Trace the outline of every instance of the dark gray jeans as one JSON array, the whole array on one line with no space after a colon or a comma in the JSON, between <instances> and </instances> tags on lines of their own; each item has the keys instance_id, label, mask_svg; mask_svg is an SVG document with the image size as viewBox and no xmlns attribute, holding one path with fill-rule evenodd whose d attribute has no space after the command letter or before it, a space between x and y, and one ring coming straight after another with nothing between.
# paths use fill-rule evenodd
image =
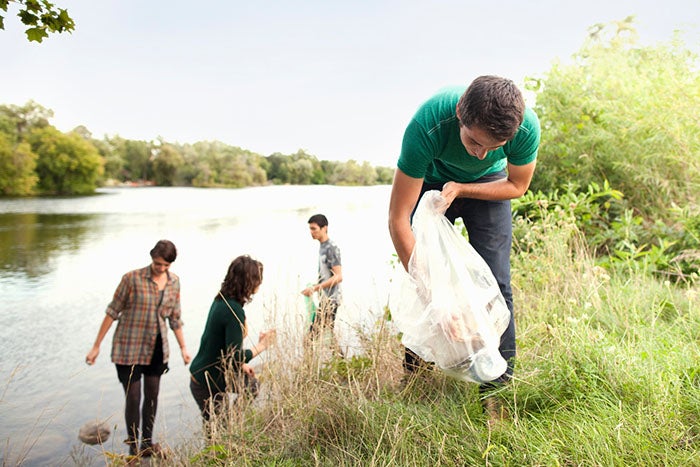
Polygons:
<instances>
[{"instance_id":1,"label":"dark gray jeans","mask_svg":"<svg viewBox=\"0 0 700 467\"><path fill-rule=\"evenodd\" d=\"M512 242L512 218L510 201L486 201L468 198L456 198L444 215L453 223L461 216L468 234L470 243L486 262L494 275L510 312L510 323L501 337L499 351L508 364L506 373L493 382L482 385L480 389L487 390L510 380L512 376L516 349L510 269L510 258ZM414 371L423 364L422 359L406 348L404 360L405 371ZM482 177L478 182L486 182L504 178L505 171ZM430 190L441 191L443 184L423 184L421 195Z\"/></svg>"},{"instance_id":2,"label":"dark gray jeans","mask_svg":"<svg viewBox=\"0 0 700 467\"><path fill-rule=\"evenodd\" d=\"M202 416L205 421L209 420L213 414L210 411L212 403L215 408L221 404L226 395L226 391L218 389L215 384L209 385L201 384L192 377L190 379L190 391L198 406ZM253 400L259 393L259 383L257 377L249 377L246 373L241 373L235 383L234 391L240 396L249 397Z\"/></svg>"}]
</instances>

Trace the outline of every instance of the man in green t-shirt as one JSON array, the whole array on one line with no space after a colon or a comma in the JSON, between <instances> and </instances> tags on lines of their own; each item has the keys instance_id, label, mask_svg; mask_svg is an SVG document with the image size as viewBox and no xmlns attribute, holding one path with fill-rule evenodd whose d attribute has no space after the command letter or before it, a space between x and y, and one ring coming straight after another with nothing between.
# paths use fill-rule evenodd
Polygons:
<instances>
[{"instance_id":1,"label":"man in green t-shirt","mask_svg":"<svg viewBox=\"0 0 700 467\"><path fill-rule=\"evenodd\" d=\"M406 269L415 244L415 238L411 229L411 218L420 197L428 190L439 190L446 203L446 216L452 223L461 216L469 236L469 241L490 267L498 283L511 314L509 326L502 335L499 351L508 363L507 372L491 383L479 387L484 392L511 379L516 351L512 293L510 282L510 258L512 231L510 200L522 196L529 187L535 168L541 129L536 114L526 106L522 94L511 80L493 76L480 76L466 88L445 88L422 104L406 128L391 193L389 212L389 231L399 259ZM404 369L409 374L421 366L422 360L407 348L404 360ZM494 407L495 399L490 397L484 400L491 422L496 422L503 414L502 408Z\"/></svg>"}]
</instances>

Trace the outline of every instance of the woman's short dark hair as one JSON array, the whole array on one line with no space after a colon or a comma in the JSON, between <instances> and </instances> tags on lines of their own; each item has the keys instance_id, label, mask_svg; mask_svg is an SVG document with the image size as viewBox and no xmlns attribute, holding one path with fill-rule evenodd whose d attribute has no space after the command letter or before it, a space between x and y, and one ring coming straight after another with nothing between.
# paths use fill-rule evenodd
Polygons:
<instances>
[{"instance_id":1,"label":"woman's short dark hair","mask_svg":"<svg viewBox=\"0 0 700 467\"><path fill-rule=\"evenodd\" d=\"M249 302L258 286L262 283L263 277L263 264L247 255L241 255L233 260L221 285L220 291L223 296L228 298L232 298L243 305ZM220 299L218 294L216 298Z\"/></svg>"},{"instance_id":2,"label":"woman's short dark hair","mask_svg":"<svg viewBox=\"0 0 700 467\"><path fill-rule=\"evenodd\" d=\"M175 245L171 241L167 240L159 240L149 253L152 259L159 257L166 261L170 263L174 262L177 256L177 251Z\"/></svg>"},{"instance_id":3,"label":"woman's short dark hair","mask_svg":"<svg viewBox=\"0 0 700 467\"><path fill-rule=\"evenodd\" d=\"M524 119L525 103L522 94L512 80L495 76L487 75L476 78L461 97L457 105L457 116L462 124L467 127L477 127L487 132L496 140L510 141L514 136Z\"/></svg>"}]
</instances>

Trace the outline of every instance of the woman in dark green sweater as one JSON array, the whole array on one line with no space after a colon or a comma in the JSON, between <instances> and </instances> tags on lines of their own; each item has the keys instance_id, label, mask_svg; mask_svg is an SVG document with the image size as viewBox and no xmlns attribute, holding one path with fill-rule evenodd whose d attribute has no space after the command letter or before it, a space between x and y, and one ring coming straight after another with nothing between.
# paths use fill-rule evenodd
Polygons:
<instances>
[{"instance_id":1,"label":"woman in dark green sweater","mask_svg":"<svg viewBox=\"0 0 700 467\"><path fill-rule=\"evenodd\" d=\"M240 394L241 390L240 381L244 379L248 382L242 386L257 388L254 369L247 362L265 350L273 343L276 334L275 329L260 333L259 342L250 349L244 349L243 340L247 335L246 315L243 306L251 301L252 297L258 290L263 278L263 265L247 255L242 255L233 260L229 267L220 289L211 306L198 352L190 366L191 379L190 388L204 419L209 420L211 407L222 400L227 390L227 373L230 374L228 390Z\"/></svg>"}]
</instances>

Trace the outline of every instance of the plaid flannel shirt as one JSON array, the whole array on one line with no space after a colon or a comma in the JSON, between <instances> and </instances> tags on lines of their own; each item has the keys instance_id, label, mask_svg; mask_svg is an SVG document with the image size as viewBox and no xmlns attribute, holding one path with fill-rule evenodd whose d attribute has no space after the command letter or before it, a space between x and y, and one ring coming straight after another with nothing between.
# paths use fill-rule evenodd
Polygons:
<instances>
[{"instance_id":1,"label":"plaid flannel shirt","mask_svg":"<svg viewBox=\"0 0 700 467\"><path fill-rule=\"evenodd\" d=\"M114 294L112 302L108 305L106 313L118 323L113 339L111 358L115 364L130 365L147 365L151 363L158 333L162 335L163 361L168 363L169 351L165 319L168 320L170 328L174 331L182 327L180 300L180 285L178 276L168 271L168 278L161 303L158 287L152 278L151 265L147 267L131 271L123 275L121 281Z\"/></svg>"}]
</instances>

